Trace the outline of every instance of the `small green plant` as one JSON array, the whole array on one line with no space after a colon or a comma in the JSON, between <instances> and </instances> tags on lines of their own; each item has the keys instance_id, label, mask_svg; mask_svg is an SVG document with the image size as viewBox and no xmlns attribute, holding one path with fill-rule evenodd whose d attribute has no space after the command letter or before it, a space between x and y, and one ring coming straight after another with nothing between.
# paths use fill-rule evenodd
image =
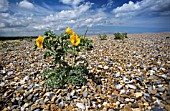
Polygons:
<instances>
[{"instance_id":1,"label":"small green plant","mask_svg":"<svg viewBox=\"0 0 170 111\"><path fill-rule=\"evenodd\" d=\"M113 39L117 39L124 40L124 38L127 38L127 33L122 33L118 32L114 34L115 38Z\"/></svg>"},{"instance_id":2,"label":"small green plant","mask_svg":"<svg viewBox=\"0 0 170 111\"><path fill-rule=\"evenodd\" d=\"M3 46L1 47L6 48L8 46L8 42L6 41L0 41L0 46Z\"/></svg>"},{"instance_id":3,"label":"small green plant","mask_svg":"<svg viewBox=\"0 0 170 111\"><path fill-rule=\"evenodd\" d=\"M16 45L18 45L20 41L21 40L14 40L13 44L14 43Z\"/></svg>"},{"instance_id":4,"label":"small green plant","mask_svg":"<svg viewBox=\"0 0 170 111\"><path fill-rule=\"evenodd\" d=\"M128 38L127 35L127 33L123 33L124 37L124 38Z\"/></svg>"},{"instance_id":5,"label":"small green plant","mask_svg":"<svg viewBox=\"0 0 170 111\"><path fill-rule=\"evenodd\" d=\"M44 36L38 36L37 40L36 38L36 43L35 48L45 48L49 50L46 53L45 51L44 57L46 58L50 56L54 56L54 60L53 62L56 67L52 70L48 70L44 71L42 76L45 80L46 78L46 85L52 86L50 87L53 88L64 88L65 84L70 84L74 86L80 86L85 84L86 82L86 78L88 75L88 71L87 69L88 63L86 59L79 57L79 52L83 50L92 50L93 46L92 45L92 40L86 39L85 36L87 32L87 29L84 36L75 34L72 30L68 27L65 32L61 33L59 36L55 34L51 31L50 30L44 33ZM69 57L71 57L69 61L68 59L68 55L72 55Z\"/></svg>"},{"instance_id":6,"label":"small green plant","mask_svg":"<svg viewBox=\"0 0 170 111\"><path fill-rule=\"evenodd\" d=\"M114 34L115 38L113 39L118 39L123 40L124 39L124 35L121 33L119 32Z\"/></svg>"},{"instance_id":7,"label":"small green plant","mask_svg":"<svg viewBox=\"0 0 170 111\"><path fill-rule=\"evenodd\" d=\"M107 40L107 36L104 32L104 34L99 34L98 37L100 40Z\"/></svg>"}]
</instances>

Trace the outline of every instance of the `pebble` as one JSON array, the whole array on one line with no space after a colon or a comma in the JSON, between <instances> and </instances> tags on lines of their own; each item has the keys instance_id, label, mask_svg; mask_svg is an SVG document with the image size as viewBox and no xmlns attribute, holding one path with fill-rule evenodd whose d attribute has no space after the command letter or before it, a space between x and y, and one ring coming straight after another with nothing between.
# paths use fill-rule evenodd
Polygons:
<instances>
[{"instance_id":1,"label":"pebble","mask_svg":"<svg viewBox=\"0 0 170 111\"><path fill-rule=\"evenodd\" d=\"M31 110L35 111L64 110L96 110L135 111L145 111L170 110L169 105L170 103L169 98L170 88L169 84L170 80L169 65L169 44L165 43L165 37L170 36L170 33L158 34L128 34L128 38L125 39L124 42L113 39L114 35L108 35L108 40L104 41L100 41L98 38L94 37L94 47L93 51L82 51L80 55L89 61L89 67L88 65L89 74L86 75L87 79L87 83L81 87L74 87L70 88L66 87L63 89L51 89L47 86L45 88L45 80L41 76L44 70L48 69L50 70L54 68L52 62L53 57L45 59L43 58L43 54L47 49L34 49L35 39L31 42L24 40L19 42L17 46L13 46L11 40L7 42L9 46L7 47L0 46L3 56L3 67L0 71L0 95L1 101L0 110L19 110L24 111ZM70 57L66 60L70 62Z\"/></svg>"},{"instance_id":2,"label":"pebble","mask_svg":"<svg viewBox=\"0 0 170 111\"><path fill-rule=\"evenodd\" d=\"M83 92L83 97L87 97L88 96L88 92Z\"/></svg>"},{"instance_id":3,"label":"pebble","mask_svg":"<svg viewBox=\"0 0 170 111\"><path fill-rule=\"evenodd\" d=\"M110 68L108 66L104 66L104 69L107 70Z\"/></svg>"},{"instance_id":4,"label":"pebble","mask_svg":"<svg viewBox=\"0 0 170 111\"><path fill-rule=\"evenodd\" d=\"M134 108L139 108L139 106L137 102L133 103L132 103L131 107Z\"/></svg>"},{"instance_id":5,"label":"pebble","mask_svg":"<svg viewBox=\"0 0 170 111\"><path fill-rule=\"evenodd\" d=\"M26 98L30 101L31 101L34 95L35 94L31 94Z\"/></svg>"},{"instance_id":6,"label":"pebble","mask_svg":"<svg viewBox=\"0 0 170 111\"><path fill-rule=\"evenodd\" d=\"M152 111L166 111L162 108L158 107L154 107L153 109L152 107Z\"/></svg>"},{"instance_id":7,"label":"pebble","mask_svg":"<svg viewBox=\"0 0 170 111\"><path fill-rule=\"evenodd\" d=\"M81 103L76 103L76 105L79 109L80 108L84 110L85 109L85 105Z\"/></svg>"},{"instance_id":8,"label":"pebble","mask_svg":"<svg viewBox=\"0 0 170 111\"><path fill-rule=\"evenodd\" d=\"M136 89L136 86L134 85L128 84L127 86L132 89Z\"/></svg>"},{"instance_id":9,"label":"pebble","mask_svg":"<svg viewBox=\"0 0 170 111\"><path fill-rule=\"evenodd\" d=\"M122 89L121 91L120 89L120 94L125 94L126 92L126 90Z\"/></svg>"},{"instance_id":10,"label":"pebble","mask_svg":"<svg viewBox=\"0 0 170 111\"><path fill-rule=\"evenodd\" d=\"M138 98L142 96L143 94L140 92L136 92L135 94L136 98Z\"/></svg>"},{"instance_id":11,"label":"pebble","mask_svg":"<svg viewBox=\"0 0 170 111\"><path fill-rule=\"evenodd\" d=\"M75 95L76 91L74 90L70 92L70 95L73 96Z\"/></svg>"},{"instance_id":12,"label":"pebble","mask_svg":"<svg viewBox=\"0 0 170 111\"><path fill-rule=\"evenodd\" d=\"M9 76L13 74L13 71L11 71L6 74Z\"/></svg>"},{"instance_id":13,"label":"pebble","mask_svg":"<svg viewBox=\"0 0 170 111\"><path fill-rule=\"evenodd\" d=\"M164 92L165 90L165 88L163 87L161 87L157 89L159 92Z\"/></svg>"},{"instance_id":14,"label":"pebble","mask_svg":"<svg viewBox=\"0 0 170 111\"><path fill-rule=\"evenodd\" d=\"M29 81L29 76L25 76L23 79L23 80L25 83L28 79Z\"/></svg>"},{"instance_id":15,"label":"pebble","mask_svg":"<svg viewBox=\"0 0 170 111\"><path fill-rule=\"evenodd\" d=\"M120 89L124 86L120 84L116 84L118 85L115 85L115 89L119 90Z\"/></svg>"}]
</instances>

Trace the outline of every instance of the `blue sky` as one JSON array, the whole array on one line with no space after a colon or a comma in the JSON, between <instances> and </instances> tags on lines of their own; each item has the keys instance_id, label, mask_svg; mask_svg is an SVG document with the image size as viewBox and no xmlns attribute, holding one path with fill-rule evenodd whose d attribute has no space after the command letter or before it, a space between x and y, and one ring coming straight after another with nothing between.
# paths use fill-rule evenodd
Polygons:
<instances>
[{"instance_id":1,"label":"blue sky","mask_svg":"<svg viewBox=\"0 0 170 111\"><path fill-rule=\"evenodd\" d=\"M76 33L80 34L84 34L86 27L89 27L88 35L92 35L104 33L108 33L111 34L116 32L139 33L162 32L170 32L170 0L130 0L132 1L126 0L0 0L0 36L20 36L27 35L25 36L39 35L43 35L44 31L51 30L58 34L64 31L68 26L72 28Z\"/></svg>"}]
</instances>

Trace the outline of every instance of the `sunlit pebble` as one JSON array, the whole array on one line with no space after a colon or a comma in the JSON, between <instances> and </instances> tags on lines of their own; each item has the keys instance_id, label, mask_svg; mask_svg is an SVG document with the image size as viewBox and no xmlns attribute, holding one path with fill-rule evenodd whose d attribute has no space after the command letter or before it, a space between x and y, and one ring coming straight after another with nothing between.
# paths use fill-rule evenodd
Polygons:
<instances>
[{"instance_id":1,"label":"sunlit pebble","mask_svg":"<svg viewBox=\"0 0 170 111\"><path fill-rule=\"evenodd\" d=\"M80 108L84 110L85 108L84 104L80 103L76 103L76 105L79 109Z\"/></svg>"},{"instance_id":2,"label":"sunlit pebble","mask_svg":"<svg viewBox=\"0 0 170 111\"><path fill-rule=\"evenodd\" d=\"M105 71L106 70L110 68L108 66L104 66Z\"/></svg>"},{"instance_id":3,"label":"sunlit pebble","mask_svg":"<svg viewBox=\"0 0 170 111\"><path fill-rule=\"evenodd\" d=\"M123 94L127 92L125 91L127 90L123 89L121 91L120 89L120 94Z\"/></svg>"},{"instance_id":4,"label":"sunlit pebble","mask_svg":"<svg viewBox=\"0 0 170 111\"><path fill-rule=\"evenodd\" d=\"M118 85L115 85L115 89L119 90L120 89L124 86L120 84L116 84Z\"/></svg>"}]
</instances>

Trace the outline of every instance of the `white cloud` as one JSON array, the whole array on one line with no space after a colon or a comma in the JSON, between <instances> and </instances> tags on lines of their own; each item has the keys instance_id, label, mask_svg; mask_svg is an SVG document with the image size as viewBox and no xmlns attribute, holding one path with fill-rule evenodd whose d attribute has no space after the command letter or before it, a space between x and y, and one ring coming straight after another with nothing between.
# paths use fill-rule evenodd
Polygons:
<instances>
[{"instance_id":1,"label":"white cloud","mask_svg":"<svg viewBox=\"0 0 170 111\"><path fill-rule=\"evenodd\" d=\"M0 17L2 18L6 18L10 16L9 13L0 13Z\"/></svg>"},{"instance_id":2,"label":"white cloud","mask_svg":"<svg viewBox=\"0 0 170 111\"><path fill-rule=\"evenodd\" d=\"M159 14L163 13L167 13L169 10L170 5L170 1L168 0L158 0L154 2L151 0L142 0L142 1L134 3L135 2L129 1L129 3L126 3L121 6L122 7L118 7L115 9L113 9L113 13L115 14L115 17L131 17L141 15L139 16L145 15L143 16L150 15L151 15L155 13L156 11L157 15L159 11L160 12Z\"/></svg>"},{"instance_id":3,"label":"white cloud","mask_svg":"<svg viewBox=\"0 0 170 111\"><path fill-rule=\"evenodd\" d=\"M164 0L158 0L154 2L150 0L144 0L136 2L129 1L129 2L121 6L114 9L109 13L108 8L113 5L113 0L107 0L105 6L108 6L106 10L106 7L99 8L93 7L96 4L89 2L85 2L85 0L59 0L62 2L69 5L62 5L58 8L55 6L50 6L46 4L39 5L34 3L28 2L28 0L24 0L18 3L19 4L14 3L10 3L8 7L8 1L6 0L7 5L5 10L8 10L13 13L9 13L8 11L3 12L2 13L0 9L0 20L1 18L0 28L1 32L8 34L15 33L19 35L31 35L43 34L44 31L51 30L58 32L59 35L61 31L64 31L69 25L77 34L82 34L86 31L86 27L90 27L88 33L92 33L92 27L115 26L148 26L150 25L155 26L168 27L168 18L170 14L170 9L168 12L169 0L165 0L162 2L160 2ZM153 14L160 14L159 18L154 17L150 16ZM95 33L99 33L103 30L99 29ZM26 7L25 3L31 4ZM2 3L2 0L0 0L0 7Z\"/></svg>"},{"instance_id":4,"label":"white cloud","mask_svg":"<svg viewBox=\"0 0 170 111\"><path fill-rule=\"evenodd\" d=\"M85 0L60 0L60 2L61 2L68 5L78 5Z\"/></svg>"},{"instance_id":5,"label":"white cloud","mask_svg":"<svg viewBox=\"0 0 170 111\"><path fill-rule=\"evenodd\" d=\"M67 24L73 24L77 22L74 20L69 20L71 21L66 21Z\"/></svg>"},{"instance_id":6,"label":"white cloud","mask_svg":"<svg viewBox=\"0 0 170 111\"><path fill-rule=\"evenodd\" d=\"M29 9L32 9L34 6L32 3L26 0L24 0L18 3L20 4L17 4L21 7Z\"/></svg>"},{"instance_id":7,"label":"white cloud","mask_svg":"<svg viewBox=\"0 0 170 111\"><path fill-rule=\"evenodd\" d=\"M57 20L70 21L70 19L77 19L79 17L84 17L82 15L88 12L88 11L92 6L93 4L89 2L84 3L86 4L81 4L80 6L76 6L69 10L63 10L59 12L57 12L48 16L47 15L44 19L44 21L56 21Z\"/></svg>"},{"instance_id":8,"label":"white cloud","mask_svg":"<svg viewBox=\"0 0 170 111\"><path fill-rule=\"evenodd\" d=\"M114 2L112 1L114 0L108 0L108 4L107 2L106 7L107 7L111 8Z\"/></svg>"},{"instance_id":9,"label":"white cloud","mask_svg":"<svg viewBox=\"0 0 170 111\"><path fill-rule=\"evenodd\" d=\"M0 0L0 12L4 12L8 10L8 0Z\"/></svg>"},{"instance_id":10,"label":"white cloud","mask_svg":"<svg viewBox=\"0 0 170 111\"><path fill-rule=\"evenodd\" d=\"M1 28L5 27L5 23L0 23L0 28Z\"/></svg>"},{"instance_id":11,"label":"white cloud","mask_svg":"<svg viewBox=\"0 0 170 111\"><path fill-rule=\"evenodd\" d=\"M136 4L131 1L130 0L128 4L126 3L122 5L124 6L118 7L113 11L116 13L123 12L127 12L139 10L141 7L140 8L139 3L136 3Z\"/></svg>"}]
</instances>

